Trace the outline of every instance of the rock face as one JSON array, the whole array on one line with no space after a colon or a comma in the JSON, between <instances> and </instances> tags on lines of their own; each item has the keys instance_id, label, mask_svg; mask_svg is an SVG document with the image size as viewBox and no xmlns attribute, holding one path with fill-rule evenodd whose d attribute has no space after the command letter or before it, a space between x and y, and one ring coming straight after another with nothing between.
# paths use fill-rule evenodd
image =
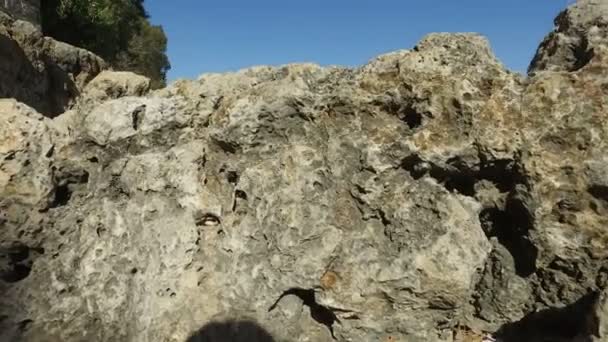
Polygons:
<instances>
[{"instance_id":1,"label":"rock face","mask_svg":"<svg viewBox=\"0 0 608 342\"><path fill-rule=\"evenodd\" d=\"M52 117L62 113L71 106L86 84L106 67L103 60L90 52L43 36L39 30L29 22L17 20L0 11L0 76L0 98L14 98L31 106L44 115Z\"/></svg>"},{"instance_id":2,"label":"rock face","mask_svg":"<svg viewBox=\"0 0 608 342\"><path fill-rule=\"evenodd\" d=\"M40 27L41 20L40 19L40 0L0 0L0 10L9 13L18 19L28 21L38 27Z\"/></svg>"},{"instance_id":3,"label":"rock face","mask_svg":"<svg viewBox=\"0 0 608 342\"><path fill-rule=\"evenodd\" d=\"M573 23L559 27L541 44L529 78L507 71L494 57L486 39L474 34L431 34L412 49L384 55L357 69L325 68L309 64L253 68L229 74L209 74L147 94L149 81L130 74L103 73L89 83L71 109L52 119L15 100L0 100L0 186L0 341L384 341L476 341L491 333L502 341L603 341L606 337L606 286L608 282L608 61L600 27L583 15L604 3L581 1L559 17ZM593 55L582 64L567 54L573 44L586 38L593 47Z\"/></svg>"},{"instance_id":4,"label":"rock face","mask_svg":"<svg viewBox=\"0 0 608 342\"><path fill-rule=\"evenodd\" d=\"M608 37L608 3L604 0L580 0L569 8L561 13L555 20L556 29L543 40L530 66L530 73L544 70L561 71L575 71L582 68L592 60L596 54L604 54Z\"/></svg>"}]
</instances>

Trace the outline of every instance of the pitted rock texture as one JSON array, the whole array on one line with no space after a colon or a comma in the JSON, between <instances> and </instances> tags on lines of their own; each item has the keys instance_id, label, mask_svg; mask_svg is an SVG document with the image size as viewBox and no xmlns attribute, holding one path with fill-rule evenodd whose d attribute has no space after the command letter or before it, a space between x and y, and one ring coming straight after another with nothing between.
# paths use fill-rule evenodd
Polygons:
<instances>
[{"instance_id":1,"label":"pitted rock texture","mask_svg":"<svg viewBox=\"0 0 608 342\"><path fill-rule=\"evenodd\" d=\"M431 34L413 48L384 55L357 69L325 68L309 64L253 68L226 74L210 74L149 93L147 80L119 73L101 73L69 110L51 120L16 100L0 100L0 185L0 335L0 341L206 341L210 338L259 336L260 341L470 341L491 333L502 341L601 341L606 336L606 287L608 280L608 119L608 64L602 39L595 41L593 57L579 68L545 68L529 78L507 71L494 57L486 39L476 34ZM594 1L579 2L568 14L596 5ZM585 35L592 27L583 25L571 34Z\"/></svg>"},{"instance_id":2,"label":"pitted rock texture","mask_svg":"<svg viewBox=\"0 0 608 342\"><path fill-rule=\"evenodd\" d=\"M541 44L528 70L532 73L543 70L562 71L574 71L583 67L591 61L597 53L605 54L606 44L608 37L608 3L604 0L580 0L561 13L555 20L556 29L547 36Z\"/></svg>"}]
</instances>

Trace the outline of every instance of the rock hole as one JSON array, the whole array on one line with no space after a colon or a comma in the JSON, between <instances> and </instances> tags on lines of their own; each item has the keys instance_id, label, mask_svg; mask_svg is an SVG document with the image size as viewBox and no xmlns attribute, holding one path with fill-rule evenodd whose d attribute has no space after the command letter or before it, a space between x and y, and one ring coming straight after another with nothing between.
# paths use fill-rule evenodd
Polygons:
<instances>
[{"instance_id":1,"label":"rock hole","mask_svg":"<svg viewBox=\"0 0 608 342\"><path fill-rule=\"evenodd\" d=\"M443 184L448 191L452 192L456 191L465 196L475 196L475 187L476 179L474 175L465 171L442 169L437 167L430 170L430 176L434 178L439 182Z\"/></svg>"},{"instance_id":2,"label":"rock hole","mask_svg":"<svg viewBox=\"0 0 608 342\"><path fill-rule=\"evenodd\" d=\"M502 159L483 163L482 164L479 173L478 178L488 180L495 184L498 189L502 192L509 192L514 188L516 184L526 184L525 179L522 172L515 161L506 159Z\"/></svg>"},{"instance_id":3,"label":"rock hole","mask_svg":"<svg viewBox=\"0 0 608 342\"><path fill-rule=\"evenodd\" d=\"M575 61L570 71L576 71L581 69L589 63L593 58L595 54L594 50L589 47L589 42L586 37L582 37L580 44L575 45L571 48Z\"/></svg>"},{"instance_id":4,"label":"rock hole","mask_svg":"<svg viewBox=\"0 0 608 342\"><path fill-rule=\"evenodd\" d=\"M235 185L238 183L239 177L238 173L235 171L228 171L226 174L227 181L232 184Z\"/></svg>"},{"instance_id":5,"label":"rock hole","mask_svg":"<svg viewBox=\"0 0 608 342\"><path fill-rule=\"evenodd\" d=\"M427 174L445 187L448 191L452 192L457 191L462 194L468 196L474 196L475 192L475 184L477 180L475 174L466 170L461 170L455 167L443 168L423 160L418 155L410 155L402 160L401 165L402 168L409 172L412 177L417 180Z\"/></svg>"},{"instance_id":6,"label":"rock hole","mask_svg":"<svg viewBox=\"0 0 608 342\"><path fill-rule=\"evenodd\" d=\"M27 331L33 322L33 320L29 319L25 319L27 320L20 321L18 324L18 328L21 333L23 333Z\"/></svg>"},{"instance_id":7,"label":"rock hole","mask_svg":"<svg viewBox=\"0 0 608 342\"><path fill-rule=\"evenodd\" d=\"M409 172L412 177L417 180L424 176L430 169L431 167L430 163L424 161L417 155L413 154L403 159L401 163L401 167L405 170Z\"/></svg>"},{"instance_id":8,"label":"rock hole","mask_svg":"<svg viewBox=\"0 0 608 342\"><path fill-rule=\"evenodd\" d=\"M52 145L45 155L46 158L51 158L53 156L55 148L55 145Z\"/></svg>"},{"instance_id":9,"label":"rock hole","mask_svg":"<svg viewBox=\"0 0 608 342\"><path fill-rule=\"evenodd\" d=\"M238 145L236 145L236 144L224 141L215 139L214 141L218 147L224 151L230 154L235 154L237 151Z\"/></svg>"},{"instance_id":10,"label":"rock hole","mask_svg":"<svg viewBox=\"0 0 608 342\"><path fill-rule=\"evenodd\" d=\"M501 244L507 249L514 259L516 274L521 277L527 277L536 272L536 261L538 253L538 249L531 241L528 233L532 226L532 218L523 204L515 200L508 200L504 211L497 208L488 208L483 210L480 214L480 221L485 232L488 237L496 237Z\"/></svg>"},{"instance_id":11,"label":"rock hole","mask_svg":"<svg viewBox=\"0 0 608 342\"><path fill-rule=\"evenodd\" d=\"M326 326L330 332L333 339L336 339L333 328L333 324L340 321L332 309L317 303L315 296L315 290L313 289L292 288L282 293L277 300L268 310L269 312L274 310L282 298L289 295L294 295L301 299L304 305L308 306L311 314L311 317L318 323Z\"/></svg>"},{"instance_id":12,"label":"rock hole","mask_svg":"<svg viewBox=\"0 0 608 342\"><path fill-rule=\"evenodd\" d=\"M240 199L247 200L248 198L246 192L242 190L236 190L235 192L235 196Z\"/></svg>"},{"instance_id":13,"label":"rock hole","mask_svg":"<svg viewBox=\"0 0 608 342\"><path fill-rule=\"evenodd\" d=\"M27 265L19 264L15 264L12 266L12 270L7 272L2 275L2 279L6 282L11 283L15 283L20 281L28 277L31 271L31 268Z\"/></svg>"},{"instance_id":14,"label":"rock hole","mask_svg":"<svg viewBox=\"0 0 608 342\"><path fill-rule=\"evenodd\" d=\"M387 216L384 210L380 209L376 209L376 212L378 216L382 223L385 227L391 225L392 223L387 217Z\"/></svg>"},{"instance_id":15,"label":"rock hole","mask_svg":"<svg viewBox=\"0 0 608 342\"><path fill-rule=\"evenodd\" d=\"M232 211L235 212L238 204L238 200L240 200L247 201L248 197L245 191L241 190L235 190L235 195L232 207Z\"/></svg>"},{"instance_id":16,"label":"rock hole","mask_svg":"<svg viewBox=\"0 0 608 342\"><path fill-rule=\"evenodd\" d=\"M57 181L56 180L57 185L55 188L54 195L53 199L48 208L56 208L64 206L68 204L72 197L73 192L75 187L80 184L84 184L88 183L89 177L89 172L82 170L81 171L66 175Z\"/></svg>"},{"instance_id":17,"label":"rock hole","mask_svg":"<svg viewBox=\"0 0 608 342\"><path fill-rule=\"evenodd\" d=\"M460 113L462 112L462 105L460 101L456 98L453 98L451 102L452 102L452 105L457 112Z\"/></svg>"},{"instance_id":18,"label":"rock hole","mask_svg":"<svg viewBox=\"0 0 608 342\"><path fill-rule=\"evenodd\" d=\"M146 109L146 105L144 105L137 107L131 114L132 123L132 127L134 130L138 130L141 125Z\"/></svg>"},{"instance_id":19,"label":"rock hole","mask_svg":"<svg viewBox=\"0 0 608 342\"><path fill-rule=\"evenodd\" d=\"M72 193L69 188L69 184L65 184L57 187L56 186L54 198L51 205L51 208L55 208L67 205L71 197Z\"/></svg>"},{"instance_id":20,"label":"rock hole","mask_svg":"<svg viewBox=\"0 0 608 342\"><path fill-rule=\"evenodd\" d=\"M422 121L423 117L422 114L418 113L413 107L409 106L407 107L406 107L401 116L401 120L407 124L410 129L414 129L419 127L422 125Z\"/></svg>"},{"instance_id":21,"label":"rock hole","mask_svg":"<svg viewBox=\"0 0 608 342\"><path fill-rule=\"evenodd\" d=\"M220 96L214 101L213 106L213 110L216 110L220 108L221 104L224 99L224 96Z\"/></svg>"},{"instance_id":22,"label":"rock hole","mask_svg":"<svg viewBox=\"0 0 608 342\"><path fill-rule=\"evenodd\" d=\"M459 158L453 158L447 161L448 165L443 167L434 164L423 160L417 155L413 154L403 159L400 166L405 170L409 172L414 179L419 179L427 174L439 182L450 192L458 191L461 195L472 196L476 195L475 184L479 181L484 179L493 182L501 192L509 192L518 184L525 183L525 179L513 160L499 160L481 163L477 171L477 166L468 165Z\"/></svg>"},{"instance_id":23,"label":"rock hole","mask_svg":"<svg viewBox=\"0 0 608 342\"><path fill-rule=\"evenodd\" d=\"M360 185L356 184L355 183L355 187L358 193L364 195L366 195L370 193L370 191L369 191Z\"/></svg>"},{"instance_id":24,"label":"rock hole","mask_svg":"<svg viewBox=\"0 0 608 342\"><path fill-rule=\"evenodd\" d=\"M479 217L487 237L496 237L501 244L509 251L514 260L517 275L527 277L536 272L536 262L538 251L530 239L529 232L533 227L534 220L523 199L518 197L520 186L525 187L526 181L523 173L514 160L505 160L483 161L479 164L471 165L458 157L450 159L444 168L423 160L418 155L410 155L402 160L401 167L410 173L414 179L418 179L427 174L442 184L447 190L452 192L456 191L463 195L470 196L475 196L477 182L484 180L492 182L501 193L507 194L504 209L494 207L485 209L480 213ZM608 190L606 194L608 200Z\"/></svg>"},{"instance_id":25,"label":"rock hole","mask_svg":"<svg viewBox=\"0 0 608 342\"><path fill-rule=\"evenodd\" d=\"M0 248L0 279L8 283L16 283L28 277L31 272L33 261L38 255L44 254L44 249L40 248L31 248L22 244L17 244L7 248Z\"/></svg>"},{"instance_id":26,"label":"rock hole","mask_svg":"<svg viewBox=\"0 0 608 342\"><path fill-rule=\"evenodd\" d=\"M608 188L607 186L597 185L593 185L588 188L589 195L590 194L594 197L600 200L608 202Z\"/></svg>"}]
</instances>

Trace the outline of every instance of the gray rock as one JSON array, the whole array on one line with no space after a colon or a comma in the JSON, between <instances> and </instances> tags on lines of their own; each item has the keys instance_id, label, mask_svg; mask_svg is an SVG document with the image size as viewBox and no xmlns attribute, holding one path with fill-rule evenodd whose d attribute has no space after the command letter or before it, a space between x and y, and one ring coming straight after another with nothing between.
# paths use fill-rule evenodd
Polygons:
<instances>
[{"instance_id":1,"label":"gray rock","mask_svg":"<svg viewBox=\"0 0 608 342\"><path fill-rule=\"evenodd\" d=\"M584 67L593 60L603 59L606 53L608 38L608 3L604 0L577 0L575 4L562 12L555 20L555 30L548 35L541 44L529 67L529 72L533 74L542 70L561 71L575 71Z\"/></svg>"},{"instance_id":2,"label":"gray rock","mask_svg":"<svg viewBox=\"0 0 608 342\"><path fill-rule=\"evenodd\" d=\"M100 145L105 145L112 142L116 142L134 136L139 132L144 135L154 132L165 126L178 125L183 124L186 120L177 109L175 102L168 99L158 98L147 98L127 97L120 100L112 100L105 102L94 108L84 116L82 126L82 133Z\"/></svg>"},{"instance_id":3,"label":"gray rock","mask_svg":"<svg viewBox=\"0 0 608 342\"><path fill-rule=\"evenodd\" d=\"M129 72L109 71L105 70L98 75L85 86L82 97L83 100L96 101L98 102L128 96L144 96L150 91L150 80L146 77Z\"/></svg>"},{"instance_id":4,"label":"gray rock","mask_svg":"<svg viewBox=\"0 0 608 342\"><path fill-rule=\"evenodd\" d=\"M2 125L0 129L2 140L0 151L2 158L0 170L0 187L3 198L18 202L35 206L39 205L46 200L53 187L52 182L51 159L54 148L53 140L48 125L48 120L43 117L32 109L12 99L1 99L0 104L0 112Z\"/></svg>"},{"instance_id":5,"label":"gray rock","mask_svg":"<svg viewBox=\"0 0 608 342\"><path fill-rule=\"evenodd\" d=\"M40 13L40 0L0 0L0 10L8 13L18 19L28 21L37 26L40 27L41 22Z\"/></svg>"},{"instance_id":6,"label":"gray rock","mask_svg":"<svg viewBox=\"0 0 608 342\"><path fill-rule=\"evenodd\" d=\"M85 85L107 66L102 59L90 52L43 36L39 29L30 22L16 20L0 11L0 74L0 98L14 98L34 108L39 112L48 117L54 117L63 112L74 104L75 99L83 89Z\"/></svg>"},{"instance_id":7,"label":"gray rock","mask_svg":"<svg viewBox=\"0 0 608 342\"><path fill-rule=\"evenodd\" d=\"M89 83L70 109L52 120L11 99L0 103L0 115L8 124L0 128L0 288L0 340L47 341L201 341L208 337L240 339L257 335L261 341L480 341L491 332L504 341L566 341L604 338L604 295L599 295L608 284L608 235L605 230L608 207L608 134L606 80L608 64L602 57L603 36L593 36L594 58L583 67L573 71L571 57L548 57L541 46L533 77L526 78L507 71L493 55L487 41L476 34L431 34L412 49L383 55L356 69L299 64L276 67L256 67L229 74L209 74L148 93L149 81L131 74L105 72ZM585 19L600 4L582 0L562 17L591 32L595 21Z\"/></svg>"}]
</instances>

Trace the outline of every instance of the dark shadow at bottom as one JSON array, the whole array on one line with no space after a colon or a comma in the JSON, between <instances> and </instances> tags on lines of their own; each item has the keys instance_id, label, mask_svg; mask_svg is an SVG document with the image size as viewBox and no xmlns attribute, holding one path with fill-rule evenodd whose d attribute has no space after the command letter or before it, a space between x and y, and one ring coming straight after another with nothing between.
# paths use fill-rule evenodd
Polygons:
<instances>
[{"instance_id":1,"label":"dark shadow at bottom","mask_svg":"<svg viewBox=\"0 0 608 342\"><path fill-rule=\"evenodd\" d=\"M255 322L246 320L228 320L230 321L216 322L212 322L207 324L189 337L186 342L275 342L272 336L263 328Z\"/></svg>"},{"instance_id":2,"label":"dark shadow at bottom","mask_svg":"<svg viewBox=\"0 0 608 342\"><path fill-rule=\"evenodd\" d=\"M519 321L505 325L500 329L496 335L501 342L542 342L587 341L584 337L593 335L595 334L593 324L589 320L594 304L598 297L598 292L593 292L584 296L575 302L567 306L559 308L552 308L529 314Z\"/></svg>"}]
</instances>

